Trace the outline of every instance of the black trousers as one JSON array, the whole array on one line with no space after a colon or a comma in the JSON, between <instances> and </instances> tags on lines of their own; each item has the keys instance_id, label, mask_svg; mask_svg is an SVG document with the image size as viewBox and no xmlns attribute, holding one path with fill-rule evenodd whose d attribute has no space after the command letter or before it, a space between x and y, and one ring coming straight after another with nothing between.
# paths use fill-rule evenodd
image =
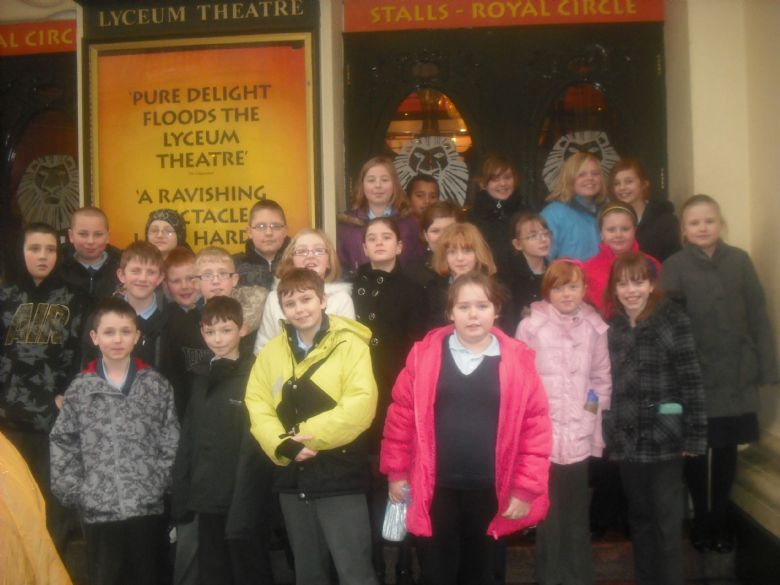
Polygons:
<instances>
[{"instance_id":1,"label":"black trousers","mask_svg":"<svg viewBox=\"0 0 780 585\"><path fill-rule=\"evenodd\" d=\"M250 539L226 539L225 530L227 515L199 513L198 518L198 550L197 554L200 585L273 585L273 578L267 540L258 535Z\"/></svg>"},{"instance_id":2,"label":"black trousers","mask_svg":"<svg viewBox=\"0 0 780 585\"><path fill-rule=\"evenodd\" d=\"M551 464L549 486L550 507L546 519L537 526L535 552L537 581L542 585L593 585L595 576L590 537L588 474L589 463L587 459L579 462L565 465Z\"/></svg>"},{"instance_id":3,"label":"black trousers","mask_svg":"<svg viewBox=\"0 0 780 585\"><path fill-rule=\"evenodd\" d=\"M687 459L685 465L685 476L694 507L694 516L697 524L697 528L705 534L711 534L718 536L728 533L728 510L731 490L735 479L737 463L737 445L732 445L718 447L711 447L710 458L707 454Z\"/></svg>"},{"instance_id":4,"label":"black trousers","mask_svg":"<svg viewBox=\"0 0 780 585\"><path fill-rule=\"evenodd\" d=\"M386 570L386 565L384 555L384 548L387 543L382 536L382 530L388 499L388 483L385 476L379 474L377 466L376 474L372 468L372 482L370 491L368 492L369 516L371 526L372 546L372 562L379 581L383 583ZM398 548L397 562L395 568L396 577L403 572L412 574L412 536L407 534L406 538L397 544Z\"/></svg>"},{"instance_id":5,"label":"black trousers","mask_svg":"<svg viewBox=\"0 0 780 585\"><path fill-rule=\"evenodd\" d=\"M159 572L162 567L160 541L165 535L165 523L162 516L152 515L114 522L85 524L84 529L87 546L89 585L146 585L158 583L160 578Z\"/></svg>"},{"instance_id":6,"label":"black trousers","mask_svg":"<svg viewBox=\"0 0 780 585\"><path fill-rule=\"evenodd\" d=\"M422 585L494 585L496 540L487 535L487 528L497 511L498 506L494 489L474 490L461 490L436 487L431 505L430 514L432 525L432 538L416 537L422 576Z\"/></svg>"},{"instance_id":7,"label":"black trousers","mask_svg":"<svg viewBox=\"0 0 780 585\"><path fill-rule=\"evenodd\" d=\"M621 478L628 502L635 561L635 582L639 585L683 585L682 528L684 499L683 476L683 458L673 460L650 463L620 462Z\"/></svg>"}]
</instances>

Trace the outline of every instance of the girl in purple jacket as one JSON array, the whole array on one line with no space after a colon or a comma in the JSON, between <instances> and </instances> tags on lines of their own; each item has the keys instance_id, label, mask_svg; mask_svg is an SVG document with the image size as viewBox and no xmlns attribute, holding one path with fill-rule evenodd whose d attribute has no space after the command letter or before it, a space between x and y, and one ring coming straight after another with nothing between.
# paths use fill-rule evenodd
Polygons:
<instances>
[{"instance_id":1,"label":"girl in purple jacket","mask_svg":"<svg viewBox=\"0 0 780 585\"><path fill-rule=\"evenodd\" d=\"M424 249L419 237L419 224L408 208L408 201L394 168L393 162L389 157L380 156L369 159L363 166L354 190L352 209L338 215L337 236L337 245L338 257L345 272L347 280L352 280L359 266L369 261L363 249L363 234L368 221L378 217L393 217L398 225L404 249L398 259L403 267L423 257Z\"/></svg>"},{"instance_id":2,"label":"girl in purple jacket","mask_svg":"<svg viewBox=\"0 0 780 585\"><path fill-rule=\"evenodd\" d=\"M543 300L531 304L531 314L520 322L516 336L536 352L535 363L549 400L553 434L549 491L550 509L546 520L538 526L536 537L536 578L541 585L556 585L593 584L595 577L591 552L589 520L588 457L601 457L605 446L601 429L601 412L609 408L611 389L610 364L607 336L608 327L595 310L584 301L586 287L581 263L573 260L556 260L547 269L542 281Z\"/></svg>"}]
</instances>

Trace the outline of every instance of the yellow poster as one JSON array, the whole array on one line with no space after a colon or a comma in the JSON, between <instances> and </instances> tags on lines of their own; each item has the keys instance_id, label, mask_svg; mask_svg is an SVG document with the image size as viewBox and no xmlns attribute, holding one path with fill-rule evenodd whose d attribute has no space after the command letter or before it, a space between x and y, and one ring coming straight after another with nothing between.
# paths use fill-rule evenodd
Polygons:
<instances>
[{"instance_id":1,"label":"yellow poster","mask_svg":"<svg viewBox=\"0 0 780 585\"><path fill-rule=\"evenodd\" d=\"M212 244L236 252L244 248L250 207L263 198L275 199L285 209L291 232L314 223L313 118L310 34L292 34L196 41L100 45L91 47L91 173L92 201L106 212L111 224L111 242L120 247L141 238L149 212L165 207L179 211L187 222L187 242L196 250Z\"/></svg>"}]
</instances>

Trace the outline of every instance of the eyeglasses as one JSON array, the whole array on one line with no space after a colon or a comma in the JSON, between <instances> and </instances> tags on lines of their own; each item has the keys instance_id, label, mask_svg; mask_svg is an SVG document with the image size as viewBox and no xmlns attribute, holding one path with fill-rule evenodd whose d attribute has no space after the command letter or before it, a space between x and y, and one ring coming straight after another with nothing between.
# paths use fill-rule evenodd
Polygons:
<instances>
[{"instance_id":1,"label":"eyeglasses","mask_svg":"<svg viewBox=\"0 0 780 585\"><path fill-rule=\"evenodd\" d=\"M191 277L187 277L172 279L167 280L169 285L179 286L185 284L189 285L194 283L199 277L193 276Z\"/></svg>"},{"instance_id":2,"label":"eyeglasses","mask_svg":"<svg viewBox=\"0 0 780 585\"><path fill-rule=\"evenodd\" d=\"M215 273L207 272L197 277L206 282L217 281L217 282L226 280L238 273L232 272L223 272Z\"/></svg>"},{"instance_id":3,"label":"eyeglasses","mask_svg":"<svg viewBox=\"0 0 780 585\"><path fill-rule=\"evenodd\" d=\"M533 232L525 237L518 236L518 239L528 241L536 241L544 239L549 239L551 236L551 232L548 230L541 230L543 231Z\"/></svg>"},{"instance_id":4,"label":"eyeglasses","mask_svg":"<svg viewBox=\"0 0 780 585\"><path fill-rule=\"evenodd\" d=\"M327 255L328 252L326 248L298 248L293 251L292 256L302 257L313 256L318 257Z\"/></svg>"},{"instance_id":5,"label":"eyeglasses","mask_svg":"<svg viewBox=\"0 0 780 585\"><path fill-rule=\"evenodd\" d=\"M278 223L258 223L250 227L252 230L258 232L263 232L269 230L269 229L274 232L278 231L284 228L286 224Z\"/></svg>"},{"instance_id":6,"label":"eyeglasses","mask_svg":"<svg viewBox=\"0 0 780 585\"><path fill-rule=\"evenodd\" d=\"M176 234L175 230L168 228L151 228L148 232L149 235L154 236L158 236L158 235L166 237L170 237Z\"/></svg>"}]
</instances>

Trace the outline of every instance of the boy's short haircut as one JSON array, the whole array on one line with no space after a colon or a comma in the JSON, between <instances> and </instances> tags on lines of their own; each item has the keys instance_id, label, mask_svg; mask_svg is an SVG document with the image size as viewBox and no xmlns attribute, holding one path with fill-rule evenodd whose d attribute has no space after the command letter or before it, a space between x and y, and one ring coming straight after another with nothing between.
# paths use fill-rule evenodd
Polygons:
<instances>
[{"instance_id":1,"label":"boy's short haircut","mask_svg":"<svg viewBox=\"0 0 780 585\"><path fill-rule=\"evenodd\" d=\"M107 231L109 228L109 221L107 216L103 210L95 206L87 205L76 210L71 214L70 227L72 228L78 215L81 215L87 217L98 217L104 221Z\"/></svg>"},{"instance_id":2,"label":"boy's short haircut","mask_svg":"<svg viewBox=\"0 0 780 585\"><path fill-rule=\"evenodd\" d=\"M29 234L38 233L52 235L57 243L59 243L59 237L56 229L48 223L40 222L32 222L24 226L22 233L22 245Z\"/></svg>"},{"instance_id":3,"label":"boy's short haircut","mask_svg":"<svg viewBox=\"0 0 780 585\"><path fill-rule=\"evenodd\" d=\"M164 262L164 271L166 275L171 268L177 267L190 264L195 264L196 256L194 252L188 248L181 246L179 246L170 251Z\"/></svg>"},{"instance_id":4,"label":"boy's short haircut","mask_svg":"<svg viewBox=\"0 0 780 585\"><path fill-rule=\"evenodd\" d=\"M225 296L217 296L210 299L205 303L200 320L201 327L214 325L219 322L233 321L240 329L244 325L243 311L240 303L236 299Z\"/></svg>"},{"instance_id":5,"label":"boy's short haircut","mask_svg":"<svg viewBox=\"0 0 780 585\"><path fill-rule=\"evenodd\" d=\"M137 314L135 310L127 301L120 297L108 297L99 301L91 316L89 327L91 331L97 331L102 317L109 313L113 313L123 317L127 317L137 326Z\"/></svg>"},{"instance_id":6,"label":"boy's short haircut","mask_svg":"<svg viewBox=\"0 0 780 585\"><path fill-rule=\"evenodd\" d=\"M321 300L325 300L324 282L322 278L313 270L302 268L292 268L283 275L277 287L277 294L281 306L284 297L289 296L295 292L302 292L308 290L314 290L317 295Z\"/></svg>"},{"instance_id":7,"label":"boy's short haircut","mask_svg":"<svg viewBox=\"0 0 780 585\"><path fill-rule=\"evenodd\" d=\"M273 200L269 199L263 199L254 204L250 211L249 218L250 225L255 214L256 213L263 210L272 211L278 213L281 217L284 224L287 224L285 212L280 204Z\"/></svg>"},{"instance_id":8,"label":"boy's short haircut","mask_svg":"<svg viewBox=\"0 0 780 585\"><path fill-rule=\"evenodd\" d=\"M513 215L510 221L512 228L512 234L513 238L520 238L520 229L524 224L533 222L541 225L544 229L549 231L549 227L543 216L535 212L523 211L525 212L520 212Z\"/></svg>"},{"instance_id":9,"label":"boy's short haircut","mask_svg":"<svg viewBox=\"0 0 780 585\"><path fill-rule=\"evenodd\" d=\"M231 268L231 272L235 272L235 263L232 257L225 249L218 247L206 247L198 253L195 260L195 264L198 269L206 262L222 262L228 264Z\"/></svg>"},{"instance_id":10,"label":"boy's short haircut","mask_svg":"<svg viewBox=\"0 0 780 585\"><path fill-rule=\"evenodd\" d=\"M122 253L120 261L120 267L123 271L131 260L136 260L144 264L151 264L156 266L162 271L164 262L163 257L159 249L151 243L144 241L135 241L128 246Z\"/></svg>"},{"instance_id":11,"label":"boy's short haircut","mask_svg":"<svg viewBox=\"0 0 780 585\"><path fill-rule=\"evenodd\" d=\"M421 182L430 183L436 185L437 195L439 192L439 184L437 180L433 177L429 175L423 174L418 174L413 177L408 183L406 189L407 196L411 198L411 196L416 185L416 183Z\"/></svg>"}]
</instances>

